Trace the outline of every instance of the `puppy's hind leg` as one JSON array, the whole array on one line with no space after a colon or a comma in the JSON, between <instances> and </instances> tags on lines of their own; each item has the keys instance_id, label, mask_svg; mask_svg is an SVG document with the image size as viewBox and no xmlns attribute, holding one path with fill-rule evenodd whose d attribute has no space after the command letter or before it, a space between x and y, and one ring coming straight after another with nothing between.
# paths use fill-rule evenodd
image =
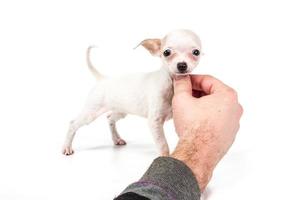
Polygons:
<instances>
[{"instance_id":1,"label":"puppy's hind leg","mask_svg":"<svg viewBox=\"0 0 286 200\"><path fill-rule=\"evenodd\" d=\"M101 109L88 108L90 109L85 108L81 113L75 120L71 121L69 128L64 145L62 153L65 155L69 155L73 154L72 144L75 134L78 129L84 125L87 125L93 121L99 116L105 112L106 112L106 109L100 108Z\"/></svg>"},{"instance_id":2,"label":"puppy's hind leg","mask_svg":"<svg viewBox=\"0 0 286 200\"><path fill-rule=\"evenodd\" d=\"M120 136L117 130L116 126L116 122L121 119L125 117L126 115L125 113L113 112L107 116L110 130L111 131L113 143L116 145L125 145L126 143Z\"/></svg>"}]
</instances>

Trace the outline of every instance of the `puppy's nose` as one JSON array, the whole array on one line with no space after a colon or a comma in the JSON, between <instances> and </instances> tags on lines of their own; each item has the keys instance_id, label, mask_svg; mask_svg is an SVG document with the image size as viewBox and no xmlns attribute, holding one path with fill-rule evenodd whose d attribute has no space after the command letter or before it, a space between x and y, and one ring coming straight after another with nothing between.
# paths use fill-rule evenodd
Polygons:
<instances>
[{"instance_id":1,"label":"puppy's nose","mask_svg":"<svg viewBox=\"0 0 286 200\"><path fill-rule=\"evenodd\" d=\"M187 70L187 66L188 67L186 62L181 62L177 63L177 68L180 73L182 73L186 71Z\"/></svg>"}]
</instances>

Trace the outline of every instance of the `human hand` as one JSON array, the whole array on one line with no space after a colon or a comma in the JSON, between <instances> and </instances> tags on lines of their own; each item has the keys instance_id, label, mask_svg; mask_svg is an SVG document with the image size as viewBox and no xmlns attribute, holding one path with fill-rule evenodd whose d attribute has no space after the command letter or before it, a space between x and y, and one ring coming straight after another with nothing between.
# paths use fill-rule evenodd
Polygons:
<instances>
[{"instance_id":1,"label":"human hand","mask_svg":"<svg viewBox=\"0 0 286 200\"><path fill-rule=\"evenodd\" d=\"M182 161L191 168L196 177L202 192L204 190L212 175L213 170L217 164L226 153L232 144L239 128L239 121L243 111L241 106L238 102L237 94L234 90L220 81L210 76L200 75L192 75L190 76L184 76L176 77L174 81L174 95L172 103L173 111L173 117L176 130L179 136L179 141L175 150L171 156Z\"/></svg>"}]
</instances>

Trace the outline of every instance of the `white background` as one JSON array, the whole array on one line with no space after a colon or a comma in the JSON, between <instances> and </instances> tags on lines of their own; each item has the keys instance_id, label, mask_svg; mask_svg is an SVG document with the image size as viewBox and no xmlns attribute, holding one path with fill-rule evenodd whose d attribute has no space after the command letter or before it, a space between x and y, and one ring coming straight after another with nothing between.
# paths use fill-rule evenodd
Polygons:
<instances>
[{"instance_id":1,"label":"white background","mask_svg":"<svg viewBox=\"0 0 286 200\"><path fill-rule=\"evenodd\" d=\"M141 40L150 37L163 37L168 31L178 28L193 29L202 39L204 55L195 73L212 74L236 89L245 112L241 122L241 128L234 146L218 166L206 192L207 199L286 199L285 190L285 133L285 70L286 66L285 55L286 37L285 23L286 15L283 1L231 1L227 0L207 1L170 1L166 0L148 1L121 0L89 1L11 1L0 1L0 169L0 200L67 199L103 200L111 199L118 194L130 183L139 179L157 154L145 120L139 117L129 116L118 123L118 129L128 145L122 148L113 147L105 117L101 117L94 123L81 129L75 139L74 145L76 153L70 157L61 156L61 148L69 123L81 109L88 92L95 82L85 63L85 52L88 45L95 44L100 47L92 52L92 59L102 73L114 76L128 73L153 71L160 67L160 60L150 56L143 48L133 49ZM171 120L165 125L166 134L172 150L177 140Z\"/></svg>"}]
</instances>

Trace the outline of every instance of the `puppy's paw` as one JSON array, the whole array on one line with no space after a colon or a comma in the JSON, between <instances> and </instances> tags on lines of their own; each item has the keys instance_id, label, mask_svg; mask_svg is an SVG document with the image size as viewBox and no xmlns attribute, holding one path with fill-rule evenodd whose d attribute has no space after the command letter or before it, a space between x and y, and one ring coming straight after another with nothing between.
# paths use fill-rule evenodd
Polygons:
<instances>
[{"instance_id":1,"label":"puppy's paw","mask_svg":"<svg viewBox=\"0 0 286 200\"><path fill-rule=\"evenodd\" d=\"M73 147L64 147L62 153L67 156L72 155L74 152L72 148Z\"/></svg>"},{"instance_id":2,"label":"puppy's paw","mask_svg":"<svg viewBox=\"0 0 286 200\"><path fill-rule=\"evenodd\" d=\"M126 144L125 140L124 140L120 138L114 141L115 146L116 145L126 145Z\"/></svg>"}]
</instances>

